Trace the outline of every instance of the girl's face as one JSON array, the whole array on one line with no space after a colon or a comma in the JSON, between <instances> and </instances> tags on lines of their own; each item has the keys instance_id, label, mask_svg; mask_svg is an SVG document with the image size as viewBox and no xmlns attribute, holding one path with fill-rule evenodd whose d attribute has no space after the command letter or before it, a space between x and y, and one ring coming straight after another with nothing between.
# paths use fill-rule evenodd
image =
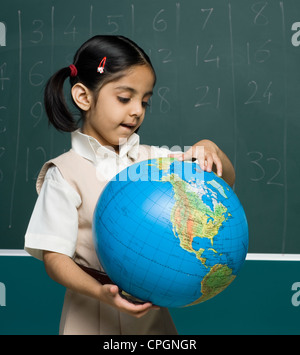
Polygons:
<instances>
[{"instance_id":1,"label":"girl's face","mask_svg":"<svg viewBox=\"0 0 300 355\"><path fill-rule=\"evenodd\" d=\"M113 147L118 154L119 144L124 144L129 137L139 128L143 121L148 102L152 94L155 79L152 71L147 65L140 65L129 69L127 73L121 79L106 84L100 90L96 104L92 104L90 108L86 113L83 129L83 133L90 135L99 141L102 145Z\"/></svg>"}]
</instances>

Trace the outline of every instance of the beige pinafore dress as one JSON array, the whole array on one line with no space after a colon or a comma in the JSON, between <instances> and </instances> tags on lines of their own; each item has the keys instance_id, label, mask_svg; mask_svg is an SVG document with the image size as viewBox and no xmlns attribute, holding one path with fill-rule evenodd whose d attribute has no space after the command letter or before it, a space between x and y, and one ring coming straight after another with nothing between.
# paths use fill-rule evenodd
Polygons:
<instances>
[{"instance_id":1,"label":"beige pinafore dress","mask_svg":"<svg viewBox=\"0 0 300 355\"><path fill-rule=\"evenodd\" d=\"M116 309L104 303L92 298L67 289L66 291L60 324L59 334L88 335L136 335L141 334L156 335L162 335L177 334L177 332L169 312L165 307L158 310L151 310L143 317L138 319L124 313L120 312ZM77 263L94 269L103 271L96 254L93 243L92 232L92 223L93 213L99 196L107 182L103 178L99 179L99 172L90 161L82 157L71 149L71 150L47 162L42 168L37 181L37 190L39 194L45 175L49 167L55 165L60 171L65 180L77 191L81 198L82 202L78 209L78 236L75 254L72 259ZM131 162L133 163L150 158L150 147L142 145L139 148L139 155L138 160Z\"/></svg>"}]
</instances>

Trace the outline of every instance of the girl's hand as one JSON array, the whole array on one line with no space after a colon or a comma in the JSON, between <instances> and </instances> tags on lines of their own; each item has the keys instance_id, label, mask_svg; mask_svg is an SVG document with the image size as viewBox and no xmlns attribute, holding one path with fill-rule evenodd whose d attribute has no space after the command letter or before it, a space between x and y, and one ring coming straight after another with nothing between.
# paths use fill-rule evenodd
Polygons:
<instances>
[{"instance_id":1,"label":"girl's hand","mask_svg":"<svg viewBox=\"0 0 300 355\"><path fill-rule=\"evenodd\" d=\"M202 140L192 146L188 151L184 153L174 154L170 154L169 157L174 157L181 161L188 160L197 159L200 166L202 170L210 172L212 171L216 172L218 176L222 177L232 188L235 181L235 172L233 166L228 158L216 144L209 140Z\"/></svg>"},{"instance_id":2,"label":"girl's hand","mask_svg":"<svg viewBox=\"0 0 300 355\"><path fill-rule=\"evenodd\" d=\"M149 302L141 304L134 304L128 301L120 296L118 286L110 284L105 284L107 285L102 285L101 292L101 297L100 295L101 300L120 310L121 311L126 313L137 318L144 316L151 309L159 309L159 307L153 305Z\"/></svg>"},{"instance_id":3,"label":"girl's hand","mask_svg":"<svg viewBox=\"0 0 300 355\"><path fill-rule=\"evenodd\" d=\"M45 251L43 253L46 270L48 274L53 280L74 291L94 298L107 303L116 308L135 317L139 318L146 314L151 309L158 309L159 307L153 305L149 302L142 304L134 304L121 297L119 293L119 289L116 285L108 284L103 285L101 284L91 276L81 269L69 256L62 254L49 251Z\"/></svg>"},{"instance_id":4,"label":"girl's hand","mask_svg":"<svg viewBox=\"0 0 300 355\"><path fill-rule=\"evenodd\" d=\"M211 141L207 140L202 140L194 145L187 151L185 153L173 154L169 155L174 157L181 161L194 159L198 160L200 166L202 170L210 172L214 169L220 177L222 174L222 170L223 170L221 158L219 156L220 152L221 152L217 145Z\"/></svg>"}]
</instances>

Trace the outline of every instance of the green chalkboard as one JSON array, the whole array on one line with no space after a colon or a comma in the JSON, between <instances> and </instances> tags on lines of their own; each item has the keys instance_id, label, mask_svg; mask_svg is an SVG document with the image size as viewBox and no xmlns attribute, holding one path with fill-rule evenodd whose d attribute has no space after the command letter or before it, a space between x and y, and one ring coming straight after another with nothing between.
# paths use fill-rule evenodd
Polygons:
<instances>
[{"instance_id":1,"label":"green chalkboard","mask_svg":"<svg viewBox=\"0 0 300 355\"><path fill-rule=\"evenodd\" d=\"M46 80L54 71L71 63L75 51L86 39L96 34L122 34L135 40L151 56L158 78L151 105L140 132L142 142L153 145L186 148L202 138L214 140L227 154L234 164L237 176L235 188L248 216L250 235L249 251L257 253L300 253L299 182L300 170L300 117L300 50L296 23L300 20L300 4L298 0L267 1L249 0L125 0L55 1L14 0L0 4L0 245L0 249L23 249L23 239L36 198L35 183L38 172L44 162L70 148L70 135L55 132L48 124L42 102L43 90Z\"/></svg>"}]
</instances>

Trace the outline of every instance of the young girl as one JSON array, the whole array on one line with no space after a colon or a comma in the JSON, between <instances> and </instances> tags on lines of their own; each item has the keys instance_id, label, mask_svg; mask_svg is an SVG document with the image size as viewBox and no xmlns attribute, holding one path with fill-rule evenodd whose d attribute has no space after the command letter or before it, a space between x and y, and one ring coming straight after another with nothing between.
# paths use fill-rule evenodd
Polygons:
<instances>
[{"instance_id":1,"label":"young girl","mask_svg":"<svg viewBox=\"0 0 300 355\"><path fill-rule=\"evenodd\" d=\"M135 133L143 122L147 105L152 93L156 78L155 73L149 58L133 41L121 36L95 36L83 44L75 55L73 64L60 70L51 77L45 89L45 108L50 121L56 129L72 133L72 150L46 163L41 170L37 182L37 190L39 194L25 237L25 248L31 255L44 261L46 270L50 277L67 288L60 324L60 334L176 334L176 329L167 309L157 307L148 302L141 304L134 304L121 296L118 288L104 275L94 249L92 235L92 217L97 200L106 183L119 171L136 162L151 158L169 155L169 150L139 145L139 136ZM234 169L225 154L212 141L204 140L197 143L185 153L176 156L183 160L197 158L201 168L209 171L214 170L233 186L234 180ZM81 113L82 123L80 130L69 110L64 99L63 89L64 81L70 76L72 100Z\"/></svg>"}]
</instances>

